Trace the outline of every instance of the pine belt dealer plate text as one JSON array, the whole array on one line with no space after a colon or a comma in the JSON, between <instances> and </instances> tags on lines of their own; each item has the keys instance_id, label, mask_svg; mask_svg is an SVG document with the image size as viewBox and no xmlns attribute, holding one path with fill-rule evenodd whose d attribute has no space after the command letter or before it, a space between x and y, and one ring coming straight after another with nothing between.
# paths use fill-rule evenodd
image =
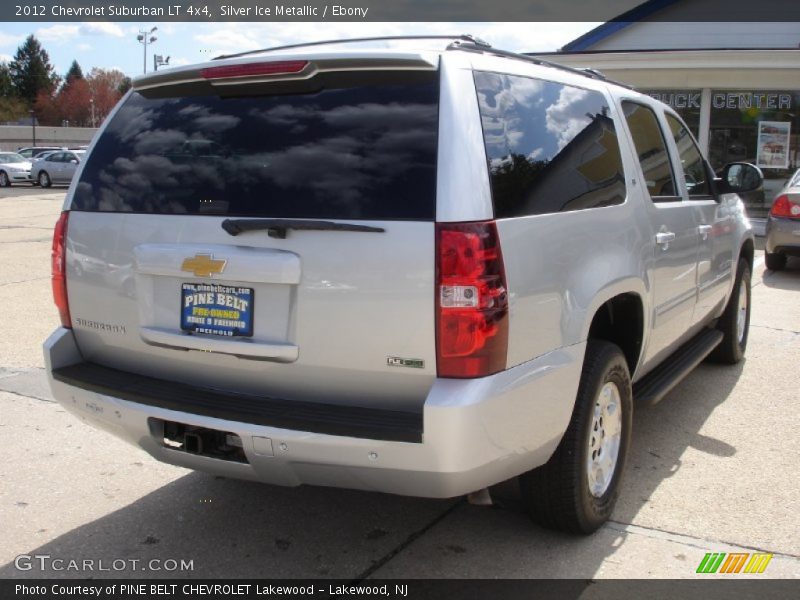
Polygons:
<instances>
[{"instance_id":1,"label":"pine belt dealer plate text","mask_svg":"<svg viewBox=\"0 0 800 600\"><path fill-rule=\"evenodd\" d=\"M229 337L238 336L249 337L253 335L253 316L254 290L250 288L201 283L183 283L181 291L181 329L189 332Z\"/></svg>"}]
</instances>

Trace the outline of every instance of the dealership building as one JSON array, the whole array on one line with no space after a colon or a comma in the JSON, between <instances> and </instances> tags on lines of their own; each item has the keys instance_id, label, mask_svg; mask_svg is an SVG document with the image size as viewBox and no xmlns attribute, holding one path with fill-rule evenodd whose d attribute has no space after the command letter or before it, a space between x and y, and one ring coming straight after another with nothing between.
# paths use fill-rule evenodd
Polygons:
<instances>
[{"instance_id":1,"label":"dealership building","mask_svg":"<svg viewBox=\"0 0 800 600\"><path fill-rule=\"evenodd\" d=\"M800 131L800 22L711 22L696 20L698 6L703 2L680 0L671 2L660 0L646 3L620 17L621 21L605 23L563 47L558 53L538 56L564 65L597 69L607 77L633 86L671 106L687 122L715 170L734 160L750 162L760 166L765 176L765 199L768 204L792 171L800 167L799 135ZM757 214L759 207L753 206L750 213Z\"/></svg>"}]
</instances>

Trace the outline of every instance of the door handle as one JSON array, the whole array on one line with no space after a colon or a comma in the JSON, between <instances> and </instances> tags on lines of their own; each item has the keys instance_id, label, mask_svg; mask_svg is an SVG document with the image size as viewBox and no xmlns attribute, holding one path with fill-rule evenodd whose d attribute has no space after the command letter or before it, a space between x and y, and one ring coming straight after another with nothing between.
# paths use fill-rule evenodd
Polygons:
<instances>
[{"instance_id":1,"label":"door handle","mask_svg":"<svg viewBox=\"0 0 800 600\"><path fill-rule=\"evenodd\" d=\"M664 249L666 250L668 246L669 242L676 240L676 234L673 232L660 232L656 234L656 243L660 245L664 245Z\"/></svg>"},{"instance_id":2,"label":"door handle","mask_svg":"<svg viewBox=\"0 0 800 600\"><path fill-rule=\"evenodd\" d=\"M712 230L712 226L711 225L707 225L703 224L705 225L699 225L698 227L698 231L704 240L707 239L708 235L711 231Z\"/></svg>"}]
</instances>

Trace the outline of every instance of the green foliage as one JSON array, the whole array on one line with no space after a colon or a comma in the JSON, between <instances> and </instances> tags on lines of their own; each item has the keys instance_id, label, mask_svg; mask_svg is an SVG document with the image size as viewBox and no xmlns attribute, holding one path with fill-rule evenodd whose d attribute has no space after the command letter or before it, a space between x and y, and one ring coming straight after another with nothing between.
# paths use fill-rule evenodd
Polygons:
<instances>
[{"instance_id":1,"label":"green foliage","mask_svg":"<svg viewBox=\"0 0 800 600\"><path fill-rule=\"evenodd\" d=\"M8 64L4 62L0 64L0 123L5 122L13 122L28 116L28 111L24 103L16 95Z\"/></svg>"},{"instance_id":2,"label":"green foliage","mask_svg":"<svg viewBox=\"0 0 800 600\"><path fill-rule=\"evenodd\" d=\"M132 86L132 81L130 77L126 76L119 85L117 90L121 96L125 94Z\"/></svg>"},{"instance_id":3,"label":"green foliage","mask_svg":"<svg viewBox=\"0 0 800 600\"><path fill-rule=\"evenodd\" d=\"M74 59L65 77L65 85L69 85L73 81L77 79L84 79L83 71L77 61Z\"/></svg>"},{"instance_id":4,"label":"green foliage","mask_svg":"<svg viewBox=\"0 0 800 600\"><path fill-rule=\"evenodd\" d=\"M47 53L33 35L29 35L23 44L18 48L15 56L9 65L9 73L18 97L29 106L33 106L41 92L51 92L60 80L54 72Z\"/></svg>"},{"instance_id":5,"label":"green foliage","mask_svg":"<svg viewBox=\"0 0 800 600\"><path fill-rule=\"evenodd\" d=\"M3 61L0 65L0 98L8 98L16 95L8 64Z\"/></svg>"}]
</instances>

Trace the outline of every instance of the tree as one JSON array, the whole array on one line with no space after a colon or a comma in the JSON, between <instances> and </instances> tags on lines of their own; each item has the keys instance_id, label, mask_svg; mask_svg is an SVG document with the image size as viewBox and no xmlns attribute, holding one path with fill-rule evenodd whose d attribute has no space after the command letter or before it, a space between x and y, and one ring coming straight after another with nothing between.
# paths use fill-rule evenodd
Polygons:
<instances>
[{"instance_id":1,"label":"tree","mask_svg":"<svg viewBox=\"0 0 800 600\"><path fill-rule=\"evenodd\" d=\"M84 78L74 79L69 85L65 85L59 93L57 97L57 104L60 110L60 118L61 122L68 121L70 126L91 126L91 94L88 82Z\"/></svg>"},{"instance_id":2,"label":"tree","mask_svg":"<svg viewBox=\"0 0 800 600\"><path fill-rule=\"evenodd\" d=\"M132 86L132 82L131 77L125 76L123 80L120 84L118 88L118 92L120 93L120 96L124 95Z\"/></svg>"},{"instance_id":3,"label":"tree","mask_svg":"<svg viewBox=\"0 0 800 600\"><path fill-rule=\"evenodd\" d=\"M16 95L13 84L9 67L5 61L0 64L0 97L7 98Z\"/></svg>"},{"instance_id":4,"label":"tree","mask_svg":"<svg viewBox=\"0 0 800 600\"><path fill-rule=\"evenodd\" d=\"M93 68L87 78L90 94L94 104L94 125L99 125L105 118L122 96L121 88L125 85L126 79L129 85L130 80L121 72L115 69L108 70L97 68Z\"/></svg>"},{"instance_id":5,"label":"tree","mask_svg":"<svg viewBox=\"0 0 800 600\"><path fill-rule=\"evenodd\" d=\"M9 66L4 61L0 65L0 122L16 121L27 116L27 110L23 102L17 98L10 72Z\"/></svg>"},{"instance_id":6,"label":"tree","mask_svg":"<svg viewBox=\"0 0 800 600\"><path fill-rule=\"evenodd\" d=\"M73 61L65 77L65 85L69 85L73 81L77 79L83 79L84 77L82 70L76 59Z\"/></svg>"},{"instance_id":7,"label":"tree","mask_svg":"<svg viewBox=\"0 0 800 600\"><path fill-rule=\"evenodd\" d=\"M33 106L42 91L51 91L58 85L58 77L53 71L53 67L50 63L48 54L32 34L25 41L17 50L15 57L9 65L9 72L18 97L24 101L28 106Z\"/></svg>"}]
</instances>

